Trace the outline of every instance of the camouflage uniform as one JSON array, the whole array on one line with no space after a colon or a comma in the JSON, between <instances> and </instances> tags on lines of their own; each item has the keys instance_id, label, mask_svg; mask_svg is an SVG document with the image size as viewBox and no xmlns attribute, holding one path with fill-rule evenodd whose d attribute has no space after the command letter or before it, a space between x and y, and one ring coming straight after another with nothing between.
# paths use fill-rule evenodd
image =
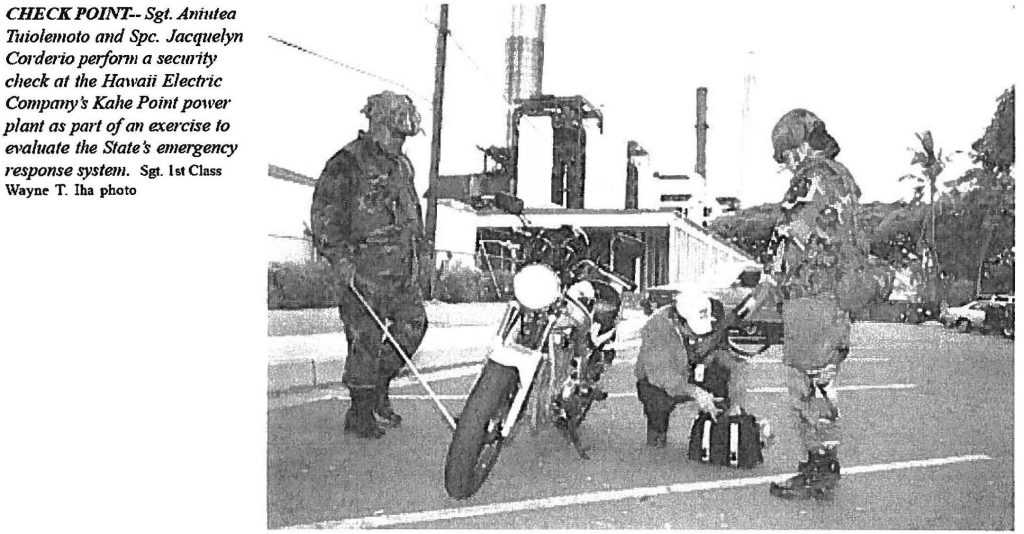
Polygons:
<instances>
[{"instance_id":1,"label":"camouflage uniform","mask_svg":"<svg viewBox=\"0 0 1024 534\"><path fill-rule=\"evenodd\" d=\"M786 335L783 362L788 368L787 379L796 425L806 450L813 451L836 447L840 441L836 403L835 380L840 364L848 356L851 320L845 296L849 288L844 278L867 261L866 241L859 236L856 212L860 191L846 167L829 158L812 154L799 164L782 204L783 220L773 233L769 269L776 277L784 300L783 317Z\"/></svg>"},{"instance_id":2,"label":"camouflage uniform","mask_svg":"<svg viewBox=\"0 0 1024 534\"><path fill-rule=\"evenodd\" d=\"M412 164L406 156L388 152L366 132L360 132L358 139L344 147L327 162L314 190L311 214L312 232L317 251L331 262L342 258L352 262L358 271L360 291L377 314L390 323L390 331L411 358L423 339L427 324L419 277L420 260L430 258L424 255L424 232L420 205L414 186ZM382 332L351 291L340 290L340 312L348 342L343 381L351 390L383 388L385 401L387 385L405 364L392 345L384 341Z\"/></svg>"}]
</instances>

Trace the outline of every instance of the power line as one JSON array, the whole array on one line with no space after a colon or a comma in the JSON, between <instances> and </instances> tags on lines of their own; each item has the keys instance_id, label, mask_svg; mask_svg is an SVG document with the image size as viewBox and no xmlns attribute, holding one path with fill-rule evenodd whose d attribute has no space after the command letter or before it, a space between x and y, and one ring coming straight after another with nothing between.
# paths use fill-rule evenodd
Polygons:
<instances>
[{"instance_id":1,"label":"power line","mask_svg":"<svg viewBox=\"0 0 1024 534\"><path fill-rule=\"evenodd\" d=\"M296 44L274 36L268 35L271 40L305 53L332 63L365 76L376 79L403 89L420 101L429 103L430 101L406 85L394 80L389 79L366 70L334 59Z\"/></svg>"},{"instance_id":2,"label":"power line","mask_svg":"<svg viewBox=\"0 0 1024 534\"><path fill-rule=\"evenodd\" d=\"M499 86L492 77L488 76L476 61L455 37L453 32L449 29L449 41L456 46L458 50L470 64L480 77L486 81L488 85L492 86L492 90ZM500 91L500 98L504 104L508 105L508 101L503 87ZM538 133L541 131L531 122L526 120L525 124ZM436 28L439 25L433 21L428 17L424 17L425 22Z\"/></svg>"}]
</instances>

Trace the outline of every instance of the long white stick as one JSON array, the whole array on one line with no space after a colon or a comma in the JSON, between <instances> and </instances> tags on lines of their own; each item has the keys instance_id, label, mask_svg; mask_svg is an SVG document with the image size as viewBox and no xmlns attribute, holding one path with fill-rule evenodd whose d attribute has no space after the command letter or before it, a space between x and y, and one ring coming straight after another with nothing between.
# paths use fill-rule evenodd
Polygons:
<instances>
[{"instance_id":1,"label":"long white stick","mask_svg":"<svg viewBox=\"0 0 1024 534\"><path fill-rule=\"evenodd\" d=\"M398 342L392 335L384 323L375 312L353 283L350 288L369 314L382 330L387 340L391 343L429 395L454 431L456 427L456 422L429 384L422 376L408 355L407 355Z\"/></svg>"}]
</instances>

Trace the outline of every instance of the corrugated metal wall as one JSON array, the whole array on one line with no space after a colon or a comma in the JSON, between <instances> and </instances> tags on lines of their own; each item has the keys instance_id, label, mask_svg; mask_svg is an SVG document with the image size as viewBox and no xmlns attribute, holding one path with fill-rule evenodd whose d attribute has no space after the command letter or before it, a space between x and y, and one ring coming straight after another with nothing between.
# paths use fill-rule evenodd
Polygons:
<instances>
[{"instance_id":1,"label":"corrugated metal wall","mask_svg":"<svg viewBox=\"0 0 1024 534\"><path fill-rule=\"evenodd\" d=\"M668 248L671 259L668 270L669 283L691 283L713 274L718 269L726 265L733 266L737 263L755 267L756 262L709 235L685 223L677 223L670 226Z\"/></svg>"}]
</instances>

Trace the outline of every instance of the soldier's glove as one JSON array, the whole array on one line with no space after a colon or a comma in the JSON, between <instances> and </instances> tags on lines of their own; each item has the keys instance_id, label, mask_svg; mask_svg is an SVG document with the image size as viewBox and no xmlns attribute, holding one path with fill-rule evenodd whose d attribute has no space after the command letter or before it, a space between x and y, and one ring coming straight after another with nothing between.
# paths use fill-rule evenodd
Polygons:
<instances>
[{"instance_id":1,"label":"soldier's glove","mask_svg":"<svg viewBox=\"0 0 1024 534\"><path fill-rule=\"evenodd\" d=\"M351 287L354 283L357 273L356 265L351 261L344 258L333 260L331 267L332 267L333 282L337 285L343 285L343 287Z\"/></svg>"},{"instance_id":2,"label":"soldier's glove","mask_svg":"<svg viewBox=\"0 0 1024 534\"><path fill-rule=\"evenodd\" d=\"M744 299L734 312L739 317L744 318L754 311L767 304L773 304L781 301L781 291L779 290L777 282L773 276L763 273L757 286L753 289L748 298Z\"/></svg>"}]
</instances>

